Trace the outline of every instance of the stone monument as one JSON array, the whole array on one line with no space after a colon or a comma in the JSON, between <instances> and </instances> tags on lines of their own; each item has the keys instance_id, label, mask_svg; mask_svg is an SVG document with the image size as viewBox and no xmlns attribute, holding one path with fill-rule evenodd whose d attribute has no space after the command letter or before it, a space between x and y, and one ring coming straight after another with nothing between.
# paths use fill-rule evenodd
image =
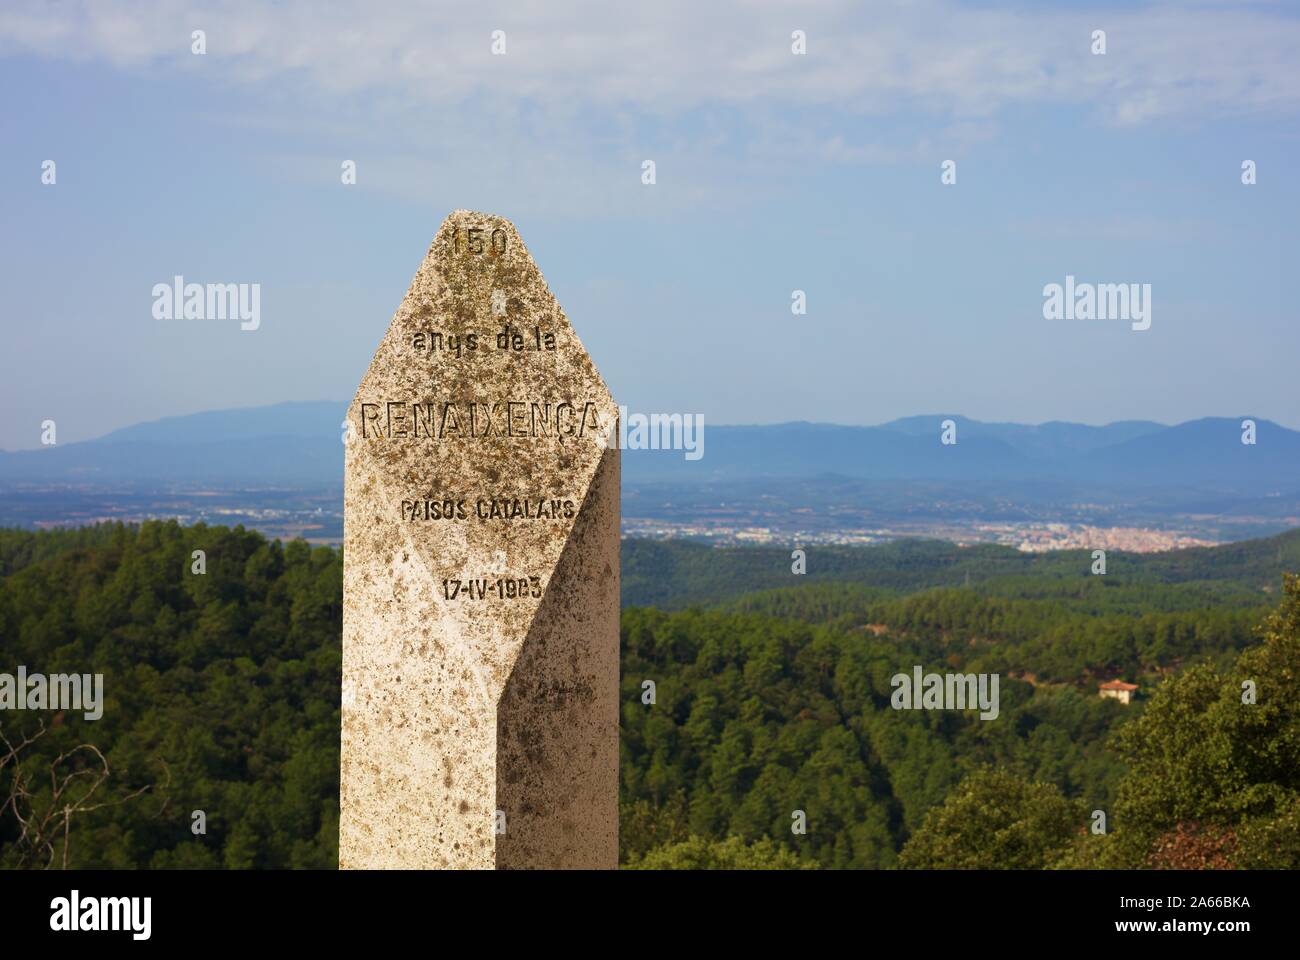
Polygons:
<instances>
[{"instance_id":1,"label":"stone monument","mask_svg":"<svg viewBox=\"0 0 1300 960\"><path fill-rule=\"evenodd\" d=\"M444 221L378 348L349 408L346 438L340 868L614 868L617 864L619 613L619 463L616 406L585 349L509 220L459 209Z\"/></svg>"}]
</instances>

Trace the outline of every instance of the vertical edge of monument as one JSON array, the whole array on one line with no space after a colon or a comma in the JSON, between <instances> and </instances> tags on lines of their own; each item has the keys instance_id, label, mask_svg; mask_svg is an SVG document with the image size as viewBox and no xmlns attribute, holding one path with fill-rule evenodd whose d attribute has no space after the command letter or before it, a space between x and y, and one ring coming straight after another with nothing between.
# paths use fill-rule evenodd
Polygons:
<instances>
[{"instance_id":1,"label":"vertical edge of monument","mask_svg":"<svg viewBox=\"0 0 1300 960\"><path fill-rule=\"evenodd\" d=\"M620 451L614 446L605 452L547 592L498 706L497 807L506 817L507 830L497 838L497 868L617 868L618 857L620 599Z\"/></svg>"}]
</instances>

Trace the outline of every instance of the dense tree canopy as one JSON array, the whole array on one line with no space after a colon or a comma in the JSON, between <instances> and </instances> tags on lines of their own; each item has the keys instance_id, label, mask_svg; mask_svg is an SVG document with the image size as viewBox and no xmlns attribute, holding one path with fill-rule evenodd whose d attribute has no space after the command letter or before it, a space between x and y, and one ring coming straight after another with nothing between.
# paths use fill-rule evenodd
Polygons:
<instances>
[{"instance_id":1,"label":"dense tree canopy","mask_svg":"<svg viewBox=\"0 0 1300 960\"><path fill-rule=\"evenodd\" d=\"M1258 629L1281 587L1268 578L1300 541L1291 535L1253 547L1117 560L1106 577L1090 577L1082 557L1028 558L1001 550L921 544L833 552L819 561L834 577L792 578L783 551L714 551L689 545L627 546L630 577L648 587L666 569L664 604L692 609L625 608L622 618L621 845L624 864L649 869L841 867L1300 866L1300 584L1287 580L1281 607ZM270 541L245 529L153 522L40 533L0 530L0 672L103 673L106 702L101 720L73 711L0 711L0 866L303 868L337 865L341 557L336 549ZM981 721L976 710L898 710L891 707L892 677L919 664L927 671L1000 674L999 718ZM1097 697L1097 681L1117 676L1141 682L1143 695L1131 707ZM1106 811L1107 834L1090 833L1088 815Z\"/></svg>"},{"instance_id":2,"label":"dense tree canopy","mask_svg":"<svg viewBox=\"0 0 1300 960\"><path fill-rule=\"evenodd\" d=\"M107 765L109 775L92 799L118 801L143 789L139 796L71 816L67 850L70 867L329 867L337 864L341 571L339 552L298 541L283 545L241 529L149 523L139 528L101 527L88 536L2 534L4 562L25 554L28 560L0 581L0 671L11 672L19 665L45 673L103 673L106 705L99 721L71 711L54 717L30 712L0 712L0 732L12 745L45 731L0 771L0 799L11 796L16 783L28 785L20 809L41 814L52 806L51 766L58 782L75 773L72 788ZM51 851L18 839L22 835L12 805L0 819L0 865L43 865ZM99 748L104 764L83 750L56 764L59 757L83 742ZM205 551L206 574L192 574L194 550ZM206 835L193 834L195 810L205 813ZM61 836L55 842L58 863L64 854ZM45 540L61 541L62 550L50 550Z\"/></svg>"},{"instance_id":3,"label":"dense tree canopy","mask_svg":"<svg viewBox=\"0 0 1300 960\"><path fill-rule=\"evenodd\" d=\"M909 840L900 855L900 867L919 869L1042 869L1053 865L1064 846L1081 830L1082 812L1078 805L1070 803L1054 785L1029 783L1003 771L988 769L973 773L959 784L942 804L931 809L917 832Z\"/></svg>"},{"instance_id":4,"label":"dense tree canopy","mask_svg":"<svg viewBox=\"0 0 1300 960\"><path fill-rule=\"evenodd\" d=\"M1129 765L1115 804L1118 831L1107 854L1114 863L1137 866L1170 857L1170 850L1215 833L1227 861L1237 866L1300 868L1300 577L1287 577L1282 604L1264 623L1263 642L1244 651L1230 668L1220 670L1209 664L1194 666L1162 684L1139 719L1121 729L1115 737L1116 748Z\"/></svg>"}]
</instances>

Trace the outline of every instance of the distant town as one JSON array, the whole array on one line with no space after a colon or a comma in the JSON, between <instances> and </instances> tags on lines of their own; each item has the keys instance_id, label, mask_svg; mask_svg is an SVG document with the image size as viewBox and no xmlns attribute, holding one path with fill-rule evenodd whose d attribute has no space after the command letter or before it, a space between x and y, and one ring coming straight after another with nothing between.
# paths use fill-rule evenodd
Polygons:
<instances>
[{"instance_id":1,"label":"distant town","mask_svg":"<svg viewBox=\"0 0 1300 960\"><path fill-rule=\"evenodd\" d=\"M1212 546L1219 542L1182 531L1131 527L1101 527L1079 524L1051 523L914 523L871 528L848 528L840 530L783 530L763 526L704 523L676 523L644 518L624 518L622 529L624 538L671 539L697 539L727 545L833 544L842 545L865 545L906 538L940 539L959 544L995 543L1030 552L1077 549L1102 549L1139 553L1158 552L1191 547Z\"/></svg>"},{"instance_id":2,"label":"distant town","mask_svg":"<svg viewBox=\"0 0 1300 960\"><path fill-rule=\"evenodd\" d=\"M1204 546L1271 532L1274 526L1300 526L1300 518L1234 518L1236 526L1228 531L1204 522L1180 524L1177 517L1158 517L1142 523L1110 523L1092 517L1045 518L1033 516L990 519L965 504L951 504L954 516L945 517L941 506L894 505L870 509L859 502L788 506L779 494L730 501L663 499L659 492L634 489L624 491L622 534L625 538L686 539L724 545L873 544L906 538L938 539L960 544L995 543L1030 552L1087 548L1143 553ZM342 489L310 490L288 487L144 490L69 486L8 488L0 500L0 525L42 529L79 526L111 521L133 523L151 519L175 520L184 524L242 525L279 539L302 538L312 543L335 545L343 541Z\"/></svg>"}]
</instances>

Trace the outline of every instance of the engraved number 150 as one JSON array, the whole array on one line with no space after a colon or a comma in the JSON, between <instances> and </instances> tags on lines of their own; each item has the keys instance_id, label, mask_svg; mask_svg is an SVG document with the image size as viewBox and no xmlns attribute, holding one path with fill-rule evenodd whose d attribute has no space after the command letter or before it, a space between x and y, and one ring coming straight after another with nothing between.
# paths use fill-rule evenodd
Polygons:
<instances>
[{"instance_id":1,"label":"engraved number 150","mask_svg":"<svg viewBox=\"0 0 1300 960\"><path fill-rule=\"evenodd\" d=\"M499 256L505 254L507 247L507 235L503 229L498 228L491 231L490 238L485 240L485 229L480 227L472 227L463 232L457 225L453 230L452 244L453 252L459 252L465 250L473 254L484 254L490 248L493 254Z\"/></svg>"}]
</instances>

